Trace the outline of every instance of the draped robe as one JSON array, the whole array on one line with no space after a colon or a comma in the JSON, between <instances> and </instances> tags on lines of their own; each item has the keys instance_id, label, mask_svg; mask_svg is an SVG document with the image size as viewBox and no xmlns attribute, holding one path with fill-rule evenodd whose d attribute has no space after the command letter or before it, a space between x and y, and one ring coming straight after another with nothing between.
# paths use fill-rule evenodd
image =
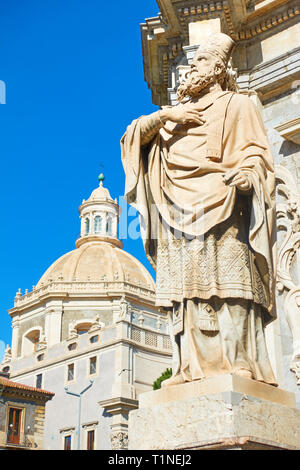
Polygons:
<instances>
[{"instance_id":1,"label":"draped robe","mask_svg":"<svg viewBox=\"0 0 300 470\"><path fill-rule=\"evenodd\" d=\"M263 123L255 106L248 97L235 93L224 91L205 95L192 105L202 113L206 123L201 126L195 123L182 125L167 121L164 126L157 125L157 115L143 116L129 126L121 141L122 160L126 176L125 195L127 201L139 210L141 229L146 255L157 272L156 304L171 312L174 354L173 374L181 373L185 381L242 369L250 370L254 378L270 383L276 383L269 361L264 336L264 325L274 317L274 266L275 244L274 215L274 174L273 161ZM249 194L240 193L235 187L225 183L223 176L230 170L243 171L253 185Z\"/></svg>"}]
</instances>

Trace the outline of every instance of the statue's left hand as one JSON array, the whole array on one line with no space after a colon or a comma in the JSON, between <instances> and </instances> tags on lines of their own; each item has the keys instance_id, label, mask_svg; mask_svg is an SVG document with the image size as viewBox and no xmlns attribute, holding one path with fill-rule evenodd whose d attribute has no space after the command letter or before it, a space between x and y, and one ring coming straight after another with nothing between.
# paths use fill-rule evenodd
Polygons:
<instances>
[{"instance_id":1,"label":"statue's left hand","mask_svg":"<svg viewBox=\"0 0 300 470\"><path fill-rule=\"evenodd\" d=\"M252 188L252 184L247 175L245 172L238 170L231 170L224 175L224 181L227 185L229 182L229 186L233 187L234 186L241 191L248 191Z\"/></svg>"}]
</instances>

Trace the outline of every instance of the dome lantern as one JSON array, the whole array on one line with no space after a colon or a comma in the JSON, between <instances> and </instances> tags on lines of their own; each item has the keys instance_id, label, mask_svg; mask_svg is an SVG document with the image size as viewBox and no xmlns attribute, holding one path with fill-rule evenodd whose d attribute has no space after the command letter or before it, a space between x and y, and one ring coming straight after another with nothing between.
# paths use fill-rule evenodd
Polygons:
<instances>
[{"instance_id":1,"label":"dome lantern","mask_svg":"<svg viewBox=\"0 0 300 470\"><path fill-rule=\"evenodd\" d=\"M122 248L122 243L118 238L118 221L120 213L120 209L116 201L112 199L108 190L102 185L105 178L102 172L98 177L99 185L90 195L89 199L83 201L79 209L81 221L81 228L80 237L76 242L76 248L87 242L100 240L109 242Z\"/></svg>"}]
</instances>

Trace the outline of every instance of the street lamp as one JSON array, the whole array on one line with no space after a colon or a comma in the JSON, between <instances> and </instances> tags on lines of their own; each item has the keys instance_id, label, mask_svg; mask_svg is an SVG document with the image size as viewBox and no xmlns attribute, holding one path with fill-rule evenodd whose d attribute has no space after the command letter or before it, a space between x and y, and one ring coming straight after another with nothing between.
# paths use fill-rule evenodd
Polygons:
<instances>
[{"instance_id":1,"label":"street lamp","mask_svg":"<svg viewBox=\"0 0 300 470\"><path fill-rule=\"evenodd\" d=\"M78 428L77 433L78 437L77 446L77 450L80 450L80 438L81 418L81 399L83 394L93 385L94 381L92 380L91 379L89 385L78 394L73 392L68 391L68 387L66 385L64 388L67 394L69 394L79 398L78 418Z\"/></svg>"}]
</instances>

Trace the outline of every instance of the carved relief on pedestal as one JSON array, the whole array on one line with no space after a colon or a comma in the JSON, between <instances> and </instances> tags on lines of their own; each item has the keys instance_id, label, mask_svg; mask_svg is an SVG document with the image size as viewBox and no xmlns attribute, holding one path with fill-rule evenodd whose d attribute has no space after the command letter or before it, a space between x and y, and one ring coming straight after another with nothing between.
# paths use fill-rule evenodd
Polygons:
<instances>
[{"instance_id":1,"label":"carved relief on pedestal","mask_svg":"<svg viewBox=\"0 0 300 470\"><path fill-rule=\"evenodd\" d=\"M110 438L111 436L111 442L112 450L122 450L120 449L127 450L128 448L128 433L124 431L115 431L117 432L112 432Z\"/></svg>"},{"instance_id":2,"label":"carved relief on pedestal","mask_svg":"<svg viewBox=\"0 0 300 470\"><path fill-rule=\"evenodd\" d=\"M300 385L300 194L295 181L291 173L281 165L276 165L276 171L277 189L278 195L282 197L282 202L277 204L277 219L278 231L285 230L286 233L278 249L277 284L279 292L285 295L284 302L284 310L288 324L291 330L293 341L293 353L290 368L296 375L298 385Z\"/></svg>"}]
</instances>

